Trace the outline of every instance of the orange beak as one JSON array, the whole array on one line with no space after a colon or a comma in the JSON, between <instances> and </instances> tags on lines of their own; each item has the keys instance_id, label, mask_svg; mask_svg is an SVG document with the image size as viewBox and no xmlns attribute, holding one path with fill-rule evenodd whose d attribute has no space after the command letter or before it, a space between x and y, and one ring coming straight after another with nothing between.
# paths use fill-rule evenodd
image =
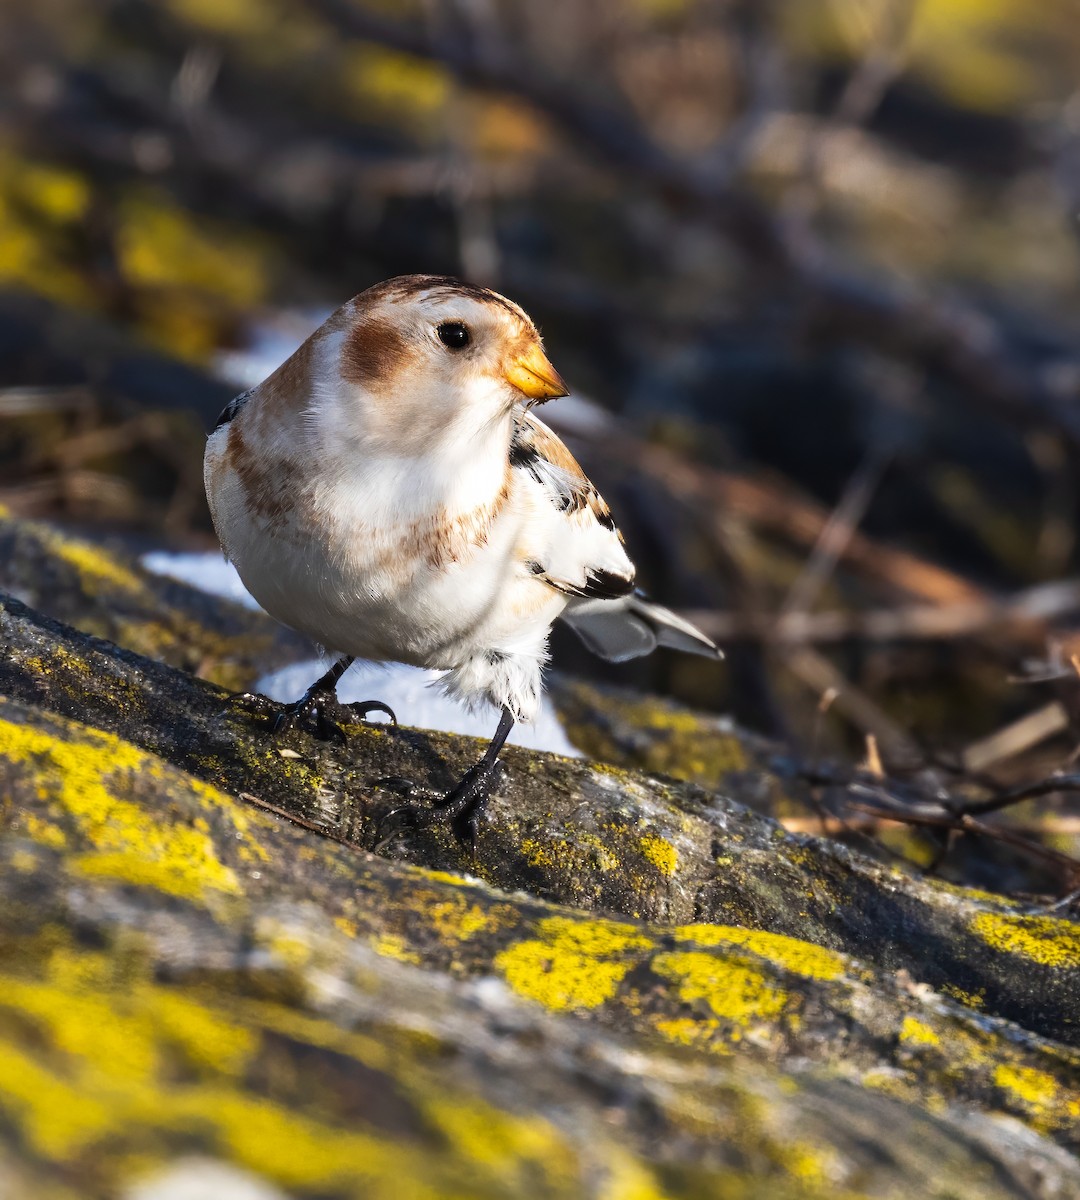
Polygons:
<instances>
[{"instance_id":1,"label":"orange beak","mask_svg":"<svg viewBox=\"0 0 1080 1200\"><path fill-rule=\"evenodd\" d=\"M532 402L539 403L570 394L559 374L551 364L538 343L534 343L525 354L509 363L504 370L506 380Z\"/></svg>"}]
</instances>

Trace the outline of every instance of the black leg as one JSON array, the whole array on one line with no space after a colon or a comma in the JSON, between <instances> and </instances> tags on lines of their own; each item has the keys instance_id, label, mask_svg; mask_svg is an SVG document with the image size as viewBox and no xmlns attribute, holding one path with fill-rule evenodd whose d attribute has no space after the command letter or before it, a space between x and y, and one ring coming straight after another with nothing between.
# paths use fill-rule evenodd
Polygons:
<instances>
[{"instance_id":1,"label":"black leg","mask_svg":"<svg viewBox=\"0 0 1080 1200\"><path fill-rule=\"evenodd\" d=\"M482 758L468 770L451 791L435 802L431 809L422 809L414 805L406 805L394 810L384 818L383 824L399 816L415 822L443 819L448 821L458 839L475 845L479 819L501 772L498 757L515 723L512 713L504 707L494 736ZM396 829L380 840L375 849L379 850L396 836Z\"/></svg>"},{"instance_id":2,"label":"black leg","mask_svg":"<svg viewBox=\"0 0 1080 1200\"><path fill-rule=\"evenodd\" d=\"M395 725L398 721L392 710L380 701L367 701L342 705L337 701L336 687L340 679L355 660L354 656L343 656L312 684L298 701L282 707L264 697L257 697L246 692L241 698L272 717L274 734L295 726L314 715L316 736L326 739L335 738L345 742L345 735L341 725L328 714L348 718L351 714L362 718L372 711L383 711Z\"/></svg>"}]
</instances>

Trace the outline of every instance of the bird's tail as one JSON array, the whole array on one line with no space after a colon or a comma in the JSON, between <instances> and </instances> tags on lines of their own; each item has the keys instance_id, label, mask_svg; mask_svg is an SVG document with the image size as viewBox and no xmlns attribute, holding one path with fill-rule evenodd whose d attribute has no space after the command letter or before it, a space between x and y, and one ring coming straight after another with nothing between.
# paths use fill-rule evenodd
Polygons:
<instances>
[{"instance_id":1,"label":"bird's tail","mask_svg":"<svg viewBox=\"0 0 1080 1200\"><path fill-rule=\"evenodd\" d=\"M590 600L571 602L561 616L592 652L609 661L621 662L645 655L662 646L713 658L722 658L723 654L712 640L690 623L670 610L650 601L641 593L637 592L618 600Z\"/></svg>"}]
</instances>

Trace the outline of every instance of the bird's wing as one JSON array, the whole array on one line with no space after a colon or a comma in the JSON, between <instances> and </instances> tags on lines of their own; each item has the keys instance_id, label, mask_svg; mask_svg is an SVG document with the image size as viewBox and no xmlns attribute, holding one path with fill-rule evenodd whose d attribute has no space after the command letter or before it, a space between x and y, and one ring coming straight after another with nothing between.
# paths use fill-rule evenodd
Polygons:
<instances>
[{"instance_id":1,"label":"bird's wing","mask_svg":"<svg viewBox=\"0 0 1080 1200\"><path fill-rule=\"evenodd\" d=\"M533 573L545 583L571 597L561 616L592 652L610 661L620 662L652 652L659 644L711 657L722 657L712 640L676 614L648 600L634 585L635 571L608 506L560 439L529 412L518 413L510 451L511 468L518 472L538 502L539 512L525 556Z\"/></svg>"},{"instance_id":2,"label":"bird's wing","mask_svg":"<svg viewBox=\"0 0 1080 1200\"><path fill-rule=\"evenodd\" d=\"M517 413L510 449L510 466L538 500L539 516L531 535L526 556L534 573L548 585L578 599L616 599L633 593L635 570L626 553L624 543L607 505L562 441L548 427L527 411Z\"/></svg>"}]
</instances>

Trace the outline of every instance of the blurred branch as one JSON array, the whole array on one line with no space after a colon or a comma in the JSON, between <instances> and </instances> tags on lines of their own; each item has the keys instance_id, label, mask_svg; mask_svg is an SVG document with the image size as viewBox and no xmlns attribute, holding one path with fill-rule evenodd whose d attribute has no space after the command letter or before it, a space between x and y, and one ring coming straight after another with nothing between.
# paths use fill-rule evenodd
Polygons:
<instances>
[{"instance_id":1,"label":"blurred branch","mask_svg":"<svg viewBox=\"0 0 1080 1200\"><path fill-rule=\"evenodd\" d=\"M1080 861L1035 839L1044 830L1025 831L1010 824L984 821L981 817L992 812L999 812L1032 797L1080 789L1080 780L1075 776L1055 776L996 796L991 800L968 800L944 789L936 779L931 783L903 783L893 778L879 778L862 771L848 772L820 766L796 768L797 777L814 787L827 788L833 801L841 807L840 819L846 822L848 813L856 813L874 820L932 829L951 834L968 834L1007 844L1056 868L1060 873L1066 889L1075 887L1080 875Z\"/></svg>"},{"instance_id":2,"label":"blurred branch","mask_svg":"<svg viewBox=\"0 0 1080 1200\"><path fill-rule=\"evenodd\" d=\"M878 641L939 640L999 633L1009 629L1042 625L1052 620L1080 612L1080 581L1074 580L1038 585L1006 597L983 596L978 602L940 605L922 604L848 612L837 611L742 614L699 610L685 614L714 638L725 641L754 640L793 645L851 640Z\"/></svg>"},{"instance_id":3,"label":"blurred branch","mask_svg":"<svg viewBox=\"0 0 1080 1200\"><path fill-rule=\"evenodd\" d=\"M855 275L828 261L821 246L791 234L756 198L718 180L716 173L662 151L629 115L591 97L584 99L579 82L568 80L502 45L447 34L434 44L423 28L389 20L347 0L308 0L304 8L318 13L343 36L373 42L401 52L438 61L465 85L517 95L541 111L572 140L585 146L591 155L715 225L754 265L760 279L771 275L786 279L802 308L806 334L833 342L859 342L941 373L964 395L1024 427L1050 422L1080 449L1080 410L1050 388L1037 370L1018 360L991 319L957 302L937 300Z\"/></svg>"},{"instance_id":4,"label":"blurred branch","mask_svg":"<svg viewBox=\"0 0 1080 1200\"><path fill-rule=\"evenodd\" d=\"M832 515L826 508L781 483L758 479L694 462L668 449L604 429L595 438L611 456L640 470L665 486L672 495L723 520L729 513L812 548L824 534ZM986 593L957 574L910 553L877 542L853 529L839 550L839 562L874 582L886 584L901 594L936 605L982 604ZM575 440L590 440L587 431L576 431Z\"/></svg>"}]
</instances>

